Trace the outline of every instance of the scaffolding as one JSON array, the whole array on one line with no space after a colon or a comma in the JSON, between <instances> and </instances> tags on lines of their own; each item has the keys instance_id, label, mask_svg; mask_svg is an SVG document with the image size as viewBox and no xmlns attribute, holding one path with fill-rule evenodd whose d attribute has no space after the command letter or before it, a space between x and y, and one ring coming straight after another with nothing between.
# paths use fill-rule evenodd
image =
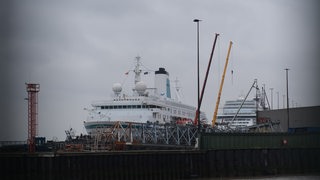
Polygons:
<instances>
[{"instance_id":1,"label":"scaffolding","mask_svg":"<svg viewBox=\"0 0 320 180\"><path fill-rule=\"evenodd\" d=\"M196 148L197 146L198 130L197 126L193 125L162 124L152 123L143 123L121 122L117 122L111 127L97 127L94 134L91 135L86 144L90 146L85 150L96 151L123 150L125 150L126 146L135 146L154 147L181 148ZM239 132L243 133L262 132L264 133L269 132L281 132L280 122L272 122L270 121L265 123L243 128L222 130L208 126L209 127L202 127L202 131L208 133L219 133L223 132L228 133L235 133Z\"/></svg>"},{"instance_id":2,"label":"scaffolding","mask_svg":"<svg viewBox=\"0 0 320 180\"><path fill-rule=\"evenodd\" d=\"M123 148L123 146L130 145L156 146L179 147L194 147L196 143L197 133L197 127L192 125L176 125L168 124L146 123L117 122L116 122L113 127L106 128L98 127L97 126L96 133L92 135L92 139L91 148L92 151L109 150L118 150Z\"/></svg>"},{"instance_id":3,"label":"scaffolding","mask_svg":"<svg viewBox=\"0 0 320 180\"><path fill-rule=\"evenodd\" d=\"M38 110L38 93L40 90L40 85L38 84L30 84L26 83L26 89L28 93L28 99L27 97L28 103L28 141L27 139L28 145L28 151L32 153L33 152L35 152L35 138L37 135L37 128L38 120L37 122Z\"/></svg>"}]
</instances>

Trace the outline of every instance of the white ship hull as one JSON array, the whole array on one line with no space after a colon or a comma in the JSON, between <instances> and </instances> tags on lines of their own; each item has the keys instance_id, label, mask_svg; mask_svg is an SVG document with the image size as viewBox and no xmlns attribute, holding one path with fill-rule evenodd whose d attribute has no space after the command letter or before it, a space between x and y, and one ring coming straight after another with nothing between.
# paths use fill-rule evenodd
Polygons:
<instances>
[{"instance_id":1,"label":"white ship hull","mask_svg":"<svg viewBox=\"0 0 320 180\"><path fill-rule=\"evenodd\" d=\"M117 126L120 122L122 128L126 128L130 126L135 126L133 127L141 126L141 123L131 122L112 121L92 121L90 122L85 122L84 125L86 130L89 135L93 135L98 133L109 132L114 128L117 128Z\"/></svg>"}]
</instances>

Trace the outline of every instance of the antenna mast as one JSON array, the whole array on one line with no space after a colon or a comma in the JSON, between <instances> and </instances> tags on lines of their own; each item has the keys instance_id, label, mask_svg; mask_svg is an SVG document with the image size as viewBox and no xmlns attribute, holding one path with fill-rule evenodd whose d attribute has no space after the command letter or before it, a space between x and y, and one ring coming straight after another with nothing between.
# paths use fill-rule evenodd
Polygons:
<instances>
[{"instance_id":1,"label":"antenna mast","mask_svg":"<svg viewBox=\"0 0 320 180\"><path fill-rule=\"evenodd\" d=\"M135 75L135 85L136 83L141 81L141 76L140 75L142 71L140 68L141 63L140 62L140 58L142 57L138 56L136 58L136 63L134 71Z\"/></svg>"}]
</instances>

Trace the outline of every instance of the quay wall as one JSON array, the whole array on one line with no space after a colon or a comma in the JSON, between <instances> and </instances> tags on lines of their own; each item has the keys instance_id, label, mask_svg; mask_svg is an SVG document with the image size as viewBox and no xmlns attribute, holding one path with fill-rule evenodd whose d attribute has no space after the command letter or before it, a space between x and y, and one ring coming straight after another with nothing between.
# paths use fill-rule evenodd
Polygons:
<instances>
[{"instance_id":1,"label":"quay wall","mask_svg":"<svg viewBox=\"0 0 320 180\"><path fill-rule=\"evenodd\" d=\"M213 149L268 149L299 148L297 149L304 148L316 148L320 149L320 132L314 132L312 133L202 133L201 135L200 148L208 150Z\"/></svg>"},{"instance_id":2,"label":"quay wall","mask_svg":"<svg viewBox=\"0 0 320 180\"><path fill-rule=\"evenodd\" d=\"M181 179L241 177L246 177L276 175L317 174L320 172L320 149L309 149L290 148L286 149L225 149L201 151L143 151L139 152L75 153L47 154L10 154L0 154L1 168L1 179L8 179L12 180L16 179L31 180L37 179L50 180L61 180L65 179L86 180L129 179L165 179Z\"/></svg>"},{"instance_id":3,"label":"quay wall","mask_svg":"<svg viewBox=\"0 0 320 180\"><path fill-rule=\"evenodd\" d=\"M67 179L84 180L131 179L143 179L147 180L152 179L184 179L248 177L273 175L320 174L320 146L319 141L320 137L318 133L302 134L285 134L281 133L277 134L237 134L209 134L203 133L200 142L200 150L146 150L124 151L92 152L61 152L25 153L0 153L1 179L8 179L12 180L17 179L30 180L28 179L59 180ZM283 138L287 138L287 143L283 144Z\"/></svg>"}]
</instances>

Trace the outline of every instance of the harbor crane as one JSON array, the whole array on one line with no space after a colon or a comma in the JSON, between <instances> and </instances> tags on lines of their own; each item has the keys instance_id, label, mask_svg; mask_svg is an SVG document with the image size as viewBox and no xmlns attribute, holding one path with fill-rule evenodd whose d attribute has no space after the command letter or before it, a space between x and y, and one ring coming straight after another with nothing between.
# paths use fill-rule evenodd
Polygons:
<instances>
[{"instance_id":1,"label":"harbor crane","mask_svg":"<svg viewBox=\"0 0 320 180\"><path fill-rule=\"evenodd\" d=\"M209 73L212 60L216 44L217 40L217 39L219 35L217 32L215 35L215 37L212 49L209 60L209 63L208 64L206 73L203 85L200 97L198 100L199 106L196 110L196 116L195 114L194 124L197 125L199 124L197 123L201 123L200 118L200 109L202 102L203 97L205 88L206 86L207 80Z\"/></svg>"},{"instance_id":2,"label":"harbor crane","mask_svg":"<svg viewBox=\"0 0 320 180\"><path fill-rule=\"evenodd\" d=\"M222 90L224 82L226 71L228 64L230 54L232 45L234 43L231 41L230 40L229 47L227 55L225 64L224 69L222 76L221 83L220 81L220 86L217 98L216 105L212 121L212 126L215 126L215 124L217 117L218 108L220 101Z\"/></svg>"}]
</instances>

